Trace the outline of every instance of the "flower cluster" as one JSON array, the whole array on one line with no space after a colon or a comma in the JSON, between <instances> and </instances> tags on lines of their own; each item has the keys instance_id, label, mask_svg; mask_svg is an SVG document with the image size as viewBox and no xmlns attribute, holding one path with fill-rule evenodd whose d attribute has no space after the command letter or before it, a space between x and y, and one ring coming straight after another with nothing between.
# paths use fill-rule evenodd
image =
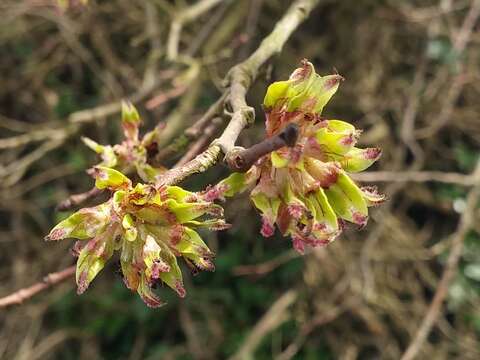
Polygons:
<instances>
[{"instance_id":1,"label":"flower cluster","mask_svg":"<svg viewBox=\"0 0 480 360\"><path fill-rule=\"evenodd\" d=\"M343 121L326 119L320 115L324 107L337 90L342 77L337 74L322 76L316 74L312 64L304 60L301 67L295 70L288 80L273 83L269 86L264 101L266 116L266 130L268 138L278 134L289 124L294 123L298 126L299 134L295 147L285 147L262 157L245 173L235 173L205 193L211 199L216 197L231 196L238 192L251 189L250 197L256 208L261 212L263 222L261 233L266 237L273 235L275 223L282 234L291 236L295 250L303 254L305 245L313 247L330 243L341 233L344 220L364 227L368 217L368 207L382 202L385 198L373 187L358 187L347 174L359 172L367 168L381 156L381 150L377 148L359 149L355 145L361 133L352 125Z\"/></svg>"},{"instance_id":2,"label":"flower cluster","mask_svg":"<svg viewBox=\"0 0 480 360\"><path fill-rule=\"evenodd\" d=\"M101 156L102 162L98 165L117 169L122 172L127 172L133 168L144 182L155 182L160 174L166 170L162 168L155 168L147 163L148 147L149 141L148 137L139 140L139 128L141 124L141 120L138 112L132 104L127 102L122 102L122 115L121 122L125 140L121 143L113 146L109 145L101 145L86 137L82 137L83 142L91 149Z\"/></svg>"},{"instance_id":3,"label":"flower cluster","mask_svg":"<svg viewBox=\"0 0 480 360\"><path fill-rule=\"evenodd\" d=\"M206 200L199 194L190 192L176 186L168 186L156 187L152 185L138 184L133 186L131 181L125 175L113 169L97 165L91 172L97 188L110 190L114 193L110 200L95 207L81 209L57 225L45 240L78 239L73 249L78 256L76 274L76 279L79 294L84 292L116 250L120 253L121 268L126 286L133 291L137 292L148 306L157 307L163 304L151 289L158 283L164 283L173 289L181 297L185 296L181 270L177 262L177 257L182 257L192 270L214 270L212 259L214 255L200 237L196 230L203 227L211 230L220 230L228 227L224 220L222 207Z\"/></svg>"}]
</instances>

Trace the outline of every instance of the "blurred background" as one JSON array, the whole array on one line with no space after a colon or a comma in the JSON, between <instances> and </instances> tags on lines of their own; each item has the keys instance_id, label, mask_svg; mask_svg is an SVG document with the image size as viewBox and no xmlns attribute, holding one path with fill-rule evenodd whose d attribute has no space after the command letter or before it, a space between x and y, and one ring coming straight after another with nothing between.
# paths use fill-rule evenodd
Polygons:
<instances>
[{"instance_id":1,"label":"blurred background","mask_svg":"<svg viewBox=\"0 0 480 360\"><path fill-rule=\"evenodd\" d=\"M304 57L309 59L321 75L337 71L346 79L324 112L327 117L343 119L364 130L360 145L381 146L383 158L357 181L376 184L390 197L387 203L371 210L372 216L366 229L350 228L332 244L299 257L292 249L290 241L278 235L264 240L259 233L260 219L244 195L225 203L227 221L233 224L231 230L205 235L209 245L217 254L215 272L192 276L184 269L188 297L179 300L169 289L159 289L159 295L169 303L160 309L148 309L137 296L124 287L115 261L111 261L85 294L77 297L73 277L21 304L0 310L0 359L322 359L398 359L412 340L431 304L455 238L465 243L435 324L417 358L446 359L480 359L480 225L478 209L464 200L476 181L471 175L479 155L480 37L478 26L480 1L446 0L323 0L289 40L281 53L263 67L247 99L257 112L256 124L243 132L238 144L248 147L264 136L262 99L269 82L286 78ZM55 206L70 195L89 190L94 182L83 171L99 160L79 139L86 135L103 144L116 143L121 139L118 105L122 98L135 100L144 122L143 131L163 126L171 141L200 116L221 94L222 80L231 67L247 57L273 28L291 3L286 0L262 0L212 1L209 10L186 19L179 37L179 56L169 56L168 41L171 23L198 2L187 0L90 0L86 6L75 0L61 9L55 0L1 0L0 13L0 297L41 280L43 276L75 263L69 251L74 242L46 243L42 240L54 224L70 213L55 212ZM183 186L198 191L229 173L221 164L202 175L189 178ZM162 163L171 167L182 155L182 151L169 155ZM473 222L465 230L458 225L467 210Z\"/></svg>"}]
</instances>

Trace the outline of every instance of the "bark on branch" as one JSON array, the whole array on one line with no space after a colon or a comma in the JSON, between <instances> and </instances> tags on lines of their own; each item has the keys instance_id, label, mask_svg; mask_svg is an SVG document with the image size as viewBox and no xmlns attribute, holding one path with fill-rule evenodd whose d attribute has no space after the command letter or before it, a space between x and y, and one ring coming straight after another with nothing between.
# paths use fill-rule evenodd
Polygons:
<instances>
[{"instance_id":1,"label":"bark on branch","mask_svg":"<svg viewBox=\"0 0 480 360\"><path fill-rule=\"evenodd\" d=\"M246 103L246 95L251 85L256 78L259 70L270 58L281 50L288 39L294 31L307 17L320 0L296 0L289 8L283 17L276 25L273 30L261 43L249 58L232 68L226 78L227 89L225 90L226 102L230 107L231 117L229 123L219 138L214 141L205 151L181 167L172 169L159 179L159 184L172 185L180 182L191 175L205 171L216 163L221 152L228 158L229 152L233 150L236 142L241 132L246 126L254 121L254 109Z\"/></svg>"},{"instance_id":2,"label":"bark on branch","mask_svg":"<svg viewBox=\"0 0 480 360\"><path fill-rule=\"evenodd\" d=\"M282 132L275 136L268 138L257 144L247 149L241 148L234 148L226 155L226 161L231 170L239 172L245 172L261 157L274 151L286 146L293 147L297 141L298 135L298 126L295 124L289 124Z\"/></svg>"},{"instance_id":3,"label":"bark on branch","mask_svg":"<svg viewBox=\"0 0 480 360\"><path fill-rule=\"evenodd\" d=\"M29 287L21 289L7 296L0 299L0 308L7 307L11 305L20 304L40 292L52 286L62 282L75 274L76 265L74 265L55 273L51 273L44 277L42 281L35 284Z\"/></svg>"}]
</instances>

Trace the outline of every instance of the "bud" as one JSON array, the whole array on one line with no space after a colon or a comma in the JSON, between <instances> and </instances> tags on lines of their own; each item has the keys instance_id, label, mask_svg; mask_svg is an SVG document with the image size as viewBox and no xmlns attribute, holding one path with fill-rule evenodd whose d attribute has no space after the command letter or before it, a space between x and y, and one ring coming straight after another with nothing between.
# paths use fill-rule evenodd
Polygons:
<instances>
[{"instance_id":1,"label":"bud","mask_svg":"<svg viewBox=\"0 0 480 360\"><path fill-rule=\"evenodd\" d=\"M86 243L79 245L76 278L79 293L83 293L113 254L114 250L120 251L120 262L125 284L131 291L136 291L148 306L157 307L163 304L152 289L156 283L162 282L171 288L181 297L185 297L182 274L177 261L179 257L185 259L188 265L193 265L196 269L214 271L213 254L196 231L197 228L222 229L228 227L223 218L223 210L220 206L207 201L199 194L193 193L176 186L163 187L157 188L153 186L139 183L134 188L130 179L118 171L97 165L91 173L98 188L107 188L115 193L107 202L95 207L82 209L57 225L46 238L46 240L59 240L67 238L74 238Z\"/></svg>"},{"instance_id":2,"label":"bud","mask_svg":"<svg viewBox=\"0 0 480 360\"><path fill-rule=\"evenodd\" d=\"M139 128L140 122L140 117L138 112L135 107L131 103L126 101L122 101L122 115L121 113L122 121L122 126L124 133L126 139L134 142L138 141Z\"/></svg>"},{"instance_id":3,"label":"bud","mask_svg":"<svg viewBox=\"0 0 480 360\"><path fill-rule=\"evenodd\" d=\"M341 233L343 221L347 221L364 227L368 219L368 207L376 205L384 201L384 196L371 187L360 188L353 182L347 173L363 171L375 162L382 155L379 148L360 149L355 146L361 133L352 124L339 120L329 120L322 117L321 113L324 107L336 92L343 77L337 74L322 76L316 74L313 65L305 60L300 68L294 71L288 80L274 83L269 86L264 101L267 135L272 136L277 134L292 122L298 125L299 136L295 147L285 147L262 157L244 174L235 173L204 193L209 198L231 196L237 193L249 189L252 202L262 215L261 235L272 237L276 224L283 236L291 236L294 249L303 254L306 246L323 246L334 240Z\"/></svg>"},{"instance_id":4,"label":"bud","mask_svg":"<svg viewBox=\"0 0 480 360\"><path fill-rule=\"evenodd\" d=\"M162 168L155 168L147 163L147 155L146 140L139 140L139 130L141 123L141 118L136 108L129 102L123 101L121 107L121 121L124 137L124 141L113 146L107 145L100 145L91 139L84 137L81 138L85 145L101 156L102 161L97 165L114 169L123 172L133 167L142 180L146 182L155 182L160 174L166 171Z\"/></svg>"},{"instance_id":5,"label":"bud","mask_svg":"<svg viewBox=\"0 0 480 360\"><path fill-rule=\"evenodd\" d=\"M68 9L69 7L80 6L78 5L85 6L88 4L88 0L57 0L57 5L64 11Z\"/></svg>"}]
</instances>

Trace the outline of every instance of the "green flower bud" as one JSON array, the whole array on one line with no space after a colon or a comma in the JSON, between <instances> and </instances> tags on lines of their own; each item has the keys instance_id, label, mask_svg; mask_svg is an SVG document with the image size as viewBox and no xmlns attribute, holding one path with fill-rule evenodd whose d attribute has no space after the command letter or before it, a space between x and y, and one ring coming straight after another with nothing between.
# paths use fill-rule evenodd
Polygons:
<instances>
[{"instance_id":1,"label":"green flower bud","mask_svg":"<svg viewBox=\"0 0 480 360\"><path fill-rule=\"evenodd\" d=\"M92 174L96 180L96 186L114 191L112 198L99 206L82 209L57 225L45 239L50 240L58 240L68 238L75 238L85 242L80 248L77 264L77 278L78 292L83 293L95 277L102 269L115 250L120 251L120 262L125 284L130 289L137 292L148 306L155 307L164 304L151 289L156 283L162 282L173 289L182 298L186 294L183 284L182 274L176 259L182 257L188 265L198 270L214 270L213 259L214 255L194 229L200 227L206 227L214 230L225 229L227 225L223 219L223 208L206 200L199 194L193 193L176 186L163 187L157 188L151 185L138 184L133 188L131 180L118 171L106 167L96 166Z\"/></svg>"}]
</instances>

